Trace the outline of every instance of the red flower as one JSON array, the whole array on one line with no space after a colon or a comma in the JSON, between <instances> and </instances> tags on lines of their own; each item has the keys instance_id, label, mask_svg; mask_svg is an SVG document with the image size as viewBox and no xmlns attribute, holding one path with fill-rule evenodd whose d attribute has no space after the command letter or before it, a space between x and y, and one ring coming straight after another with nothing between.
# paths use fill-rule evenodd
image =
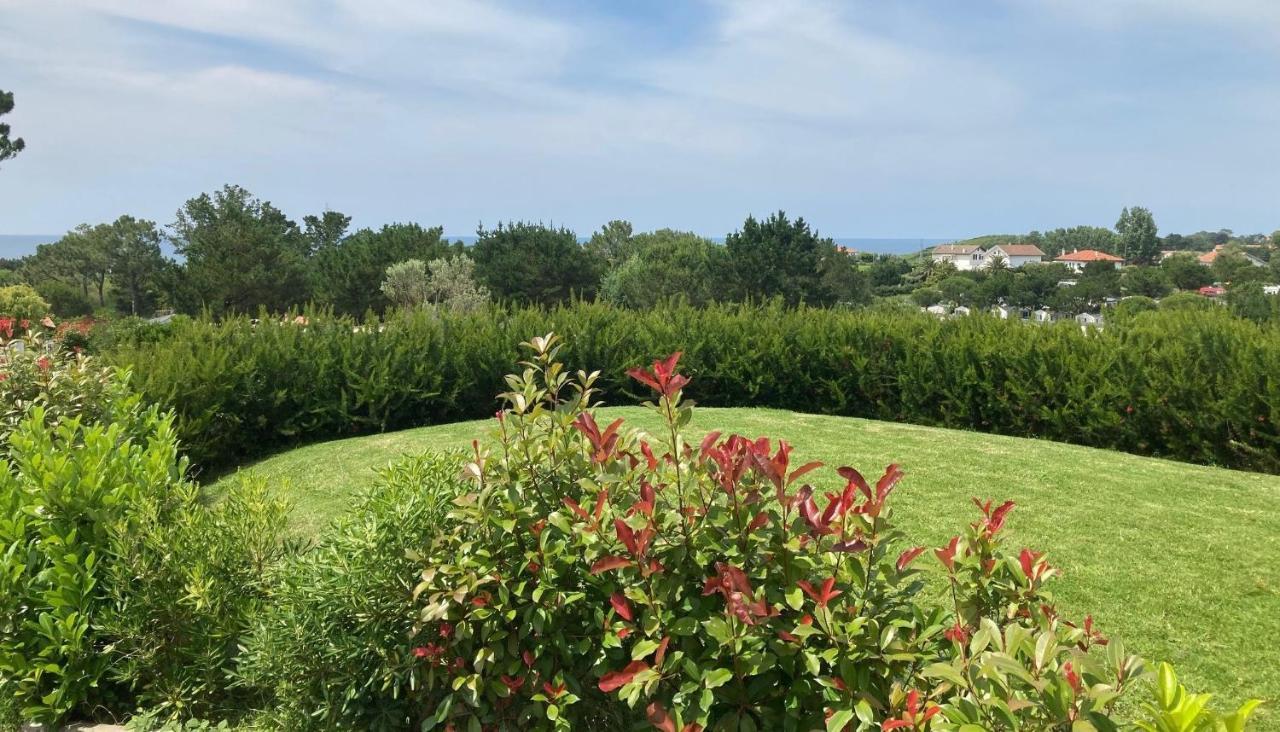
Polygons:
<instances>
[{"instance_id":1,"label":"red flower","mask_svg":"<svg viewBox=\"0 0 1280 732\"><path fill-rule=\"evenodd\" d=\"M438 629L439 636L443 638L448 638L452 637L454 629L454 625L447 623L441 623Z\"/></svg>"},{"instance_id":2,"label":"red flower","mask_svg":"<svg viewBox=\"0 0 1280 732\"><path fill-rule=\"evenodd\" d=\"M944 632L944 636L951 641L961 644L967 643L970 637L968 630L961 622L957 621L953 626Z\"/></svg>"},{"instance_id":3,"label":"red flower","mask_svg":"<svg viewBox=\"0 0 1280 732\"><path fill-rule=\"evenodd\" d=\"M688 378L675 373L675 367L682 353L677 351L663 360L654 360L651 371L635 368L628 370L628 375L669 399L690 382Z\"/></svg>"},{"instance_id":4,"label":"red flower","mask_svg":"<svg viewBox=\"0 0 1280 732\"><path fill-rule=\"evenodd\" d=\"M835 577L830 577L824 580L820 589L815 589L813 585L809 582L804 580L798 581L797 584L816 604L820 608L827 608L829 601L842 594L842 591L834 589Z\"/></svg>"},{"instance_id":5,"label":"red flower","mask_svg":"<svg viewBox=\"0 0 1280 732\"><path fill-rule=\"evenodd\" d=\"M413 649L414 656L418 658L424 658L435 663L443 657L445 651L444 647L434 643L430 643L425 646L417 647Z\"/></svg>"},{"instance_id":6,"label":"red flower","mask_svg":"<svg viewBox=\"0 0 1280 732\"><path fill-rule=\"evenodd\" d=\"M36 362L38 368L42 371L48 371L51 367L51 359L47 356L41 356Z\"/></svg>"},{"instance_id":7,"label":"red flower","mask_svg":"<svg viewBox=\"0 0 1280 732\"><path fill-rule=\"evenodd\" d=\"M920 697L919 692L913 689L908 694L906 701L906 709L899 718L890 720L883 723L882 728L885 732L900 728L916 729L922 727L934 716L940 712L940 708L935 705L929 705L922 712L920 706Z\"/></svg>"}]
</instances>

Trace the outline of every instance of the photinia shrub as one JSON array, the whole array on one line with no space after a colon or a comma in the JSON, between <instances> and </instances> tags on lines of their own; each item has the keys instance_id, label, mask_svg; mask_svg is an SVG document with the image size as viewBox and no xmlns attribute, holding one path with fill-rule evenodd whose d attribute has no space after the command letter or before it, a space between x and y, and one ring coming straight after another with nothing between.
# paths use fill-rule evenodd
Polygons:
<instances>
[{"instance_id":1,"label":"photinia shrub","mask_svg":"<svg viewBox=\"0 0 1280 732\"><path fill-rule=\"evenodd\" d=\"M591 411L596 373L568 374L557 358L561 342L551 334L523 344L533 353L519 374L508 376L492 454L476 444L464 471L473 488L455 500L450 525L421 552L420 620L410 645L420 664L427 730L623 728L639 723L667 732L718 729L848 730L1117 729L1116 701L1145 675L1143 662L1103 636L1089 617L1074 622L1058 613L1046 584L1059 573L1040 551L1004 548L1001 538L1014 504L977 500L978 519L939 549L912 545L894 523L891 500L904 475L894 464L873 480L851 467L835 468L837 490L823 490L810 483L825 466L795 459L787 442L712 433L695 443L684 437L694 411L681 392L690 381L676 370L680 353L629 374L655 395L649 405L666 425L658 435L624 429L621 419L602 426ZM925 582L926 559L938 568L938 582Z\"/></svg>"}]
</instances>

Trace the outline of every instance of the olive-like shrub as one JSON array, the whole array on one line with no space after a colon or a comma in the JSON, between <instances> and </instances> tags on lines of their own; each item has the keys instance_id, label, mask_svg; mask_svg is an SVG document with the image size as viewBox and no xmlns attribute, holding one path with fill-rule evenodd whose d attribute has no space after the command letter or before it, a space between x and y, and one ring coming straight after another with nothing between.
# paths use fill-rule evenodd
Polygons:
<instances>
[{"instance_id":1,"label":"olive-like shrub","mask_svg":"<svg viewBox=\"0 0 1280 732\"><path fill-rule=\"evenodd\" d=\"M905 476L894 464L872 481L851 467L838 467L832 491L809 483L824 466L795 460L786 442L713 433L694 443L684 437L694 411L682 394L689 380L677 371L678 353L630 376L656 395L648 404L666 424L656 435L626 430L620 420L601 426L592 413L595 373L568 374L558 360L559 340L553 335L531 339L522 372L508 377L492 455L477 444L464 470L473 487L455 500L448 527L421 550L420 621L411 644L423 700L423 730L632 728L646 724L665 732L704 730L1112 730L1123 724L1116 702L1146 676L1144 663L1104 636L1089 618L1068 619L1057 610L1047 585L1058 573L1043 553L1027 548L1007 550L1001 540L1014 503L978 501L978 519L939 549L912 545L894 523L891 499ZM1250 707L1219 718L1167 676L1144 722L1152 729L1242 729ZM925 581L925 558L941 567L937 583Z\"/></svg>"}]
</instances>

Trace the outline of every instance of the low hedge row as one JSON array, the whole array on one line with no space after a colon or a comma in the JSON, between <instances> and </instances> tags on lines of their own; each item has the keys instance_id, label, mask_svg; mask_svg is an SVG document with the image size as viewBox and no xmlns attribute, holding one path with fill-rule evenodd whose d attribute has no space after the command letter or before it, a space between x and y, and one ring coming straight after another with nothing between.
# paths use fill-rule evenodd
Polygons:
<instances>
[{"instance_id":1,"label":"low hedge row","mask_svg":"<svg viewBox=\"0 0 1280 732\"><path fill-rule=\"evenodd\" d=\"M135 369L135 385L148 399L177 412L183 442L195 463L214 470L294 443L487 416L496 408L492 394L527 335L554 331L566 337L563 357L572 368L602 368L600 385L608 402L630 402L639 396L624 370L655 355L679 350L694 381L688 396L707 406L766 406L1037 437L1190 461L1280 473L1280 332L1218 311L1146 312L1088 333L1069 323L1041 327L978 316L944 321L910 311L858 311L742 305L698 308L677 305L639 312L580 302L552 309L492 308L472 315L415 311L366 325L316 312L296 321L188 321L177 323L164 341L120 346L107 357Z\"/></svg>"}]
</instances>

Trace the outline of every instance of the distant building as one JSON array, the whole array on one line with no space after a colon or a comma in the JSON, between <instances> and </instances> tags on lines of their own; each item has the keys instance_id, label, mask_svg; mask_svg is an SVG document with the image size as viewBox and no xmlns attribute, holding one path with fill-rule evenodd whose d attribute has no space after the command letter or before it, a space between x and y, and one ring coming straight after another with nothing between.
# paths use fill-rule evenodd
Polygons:
<instances>
[{"instance_id":1,"label":"distant building","mask_svg":"<svg viewBox=\"0 0 1280 732\"><path fill-rule=\"evenodd\" d=\"M985 253L981 247L974 245L941 245L934 248L932 254L933 262L949 262L955 266L957 270L965 271L980 269L983 265Z\"/></svg>"},{"instance_id":2,"label":"distant building","mask_svg":"<svg viewBox=\"0 0 1280 732\"><path fill-rule=\"evenodd\" d=\"M1199 288L1198 293L1203 296L1213 298L1222 296L1226 294L1226 289L1219 286L1210 285Z\"/></svg>"},{"instance_id":3,"label":"distant building","mask_svg":"<svg viewBox=\"0 0 1280 732\"><path fill-rule=\"evenodd\" d=\"M989 266L996 256L1003 258L1009 268L1019 268L1026 264L1036 264L1041 263L1046 255L1037 246L1029 244L998 244L987 250L985 254L985 266Z\"/></svg>"},{"instance_id":4,"label":"distant building","mask_svg":"<svg viewBox=\"0 0 1280 732\"><path fill-rule=\"evenodd\" d=\"M1104 326L1104 319L1101 314L1085 313L1081 313L1074 318L1080 326L1084 329L1091 327L1100 328Z\"/></svg>"},{"instance_id":5,"label":"distant building","mask_svg":"<svg viewBox=\"0 0 1280 732\"><path fill-rule=\"evenodd\" d=\"M1224 245L1217 245L1211 251L1199 256L1198 260L1202 265L1211 266L1221 254L1225 252ZM1242 250L1237 250L1237 253L1241 255L1254 266L1260 267L1264 267L1268 266L1266 262Z\"/></svg>"},{"instance_id":6,"label":"distant building","mask_svg":"<svg viewBox=\"0 0 1280 732\"><path fill-rule=\"evenodd\" d=\"M1269 295L1280 295L1280 285L1264 285L1263 290L1264 294Z\"/></svg>"},{"instance_id":7,"label":"distant building","mask_svg":"<svg viewBox=\"0 0 1280 732\"><path fill-rule=\"evenodd\" d=\"M1111 262L1116 269L1121 269L1124 259L1101 251L1100 250L1077 250L1057 257L1055 261L1065 264L1075 272L1081 272L1090 262Z\"/></svg>"}]
</instances>

